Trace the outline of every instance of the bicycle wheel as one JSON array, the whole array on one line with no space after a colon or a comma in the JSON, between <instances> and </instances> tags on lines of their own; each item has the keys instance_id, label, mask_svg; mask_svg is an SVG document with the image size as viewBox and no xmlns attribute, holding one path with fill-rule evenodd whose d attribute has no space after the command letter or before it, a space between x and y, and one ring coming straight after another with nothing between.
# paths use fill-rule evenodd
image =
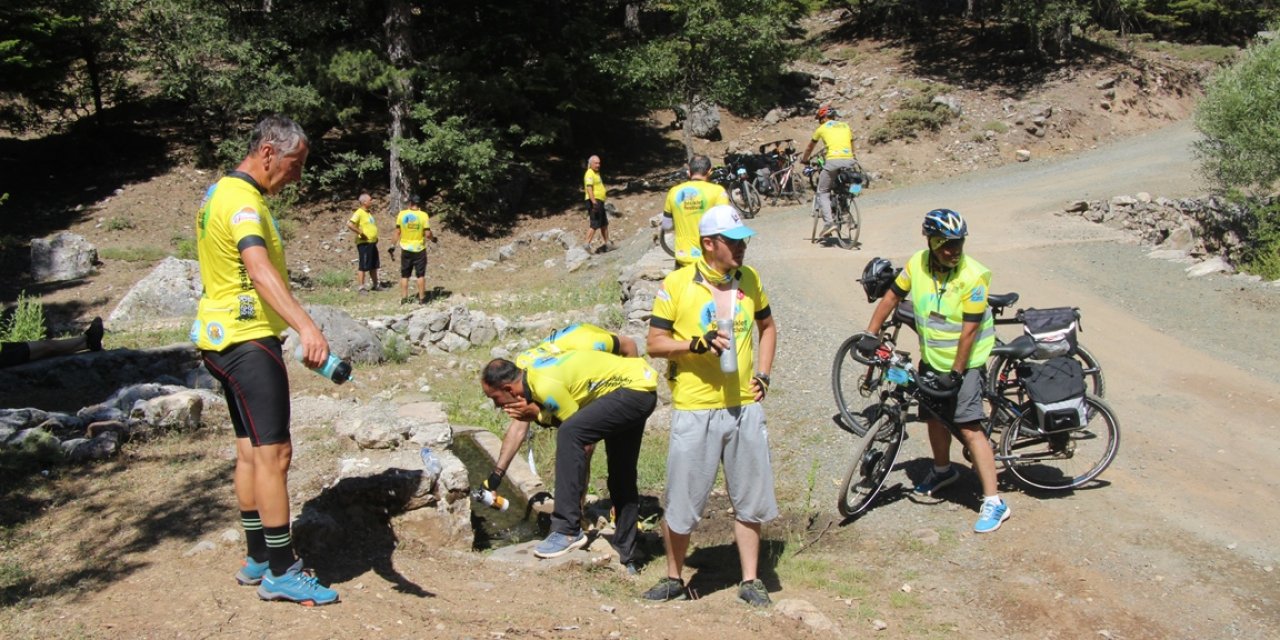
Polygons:
<instances>
[{"instance_id":1,"label":"bicycle wheel","mask_svg":"<svg viewBox=\"0 0 1280 640\"><path fill-rule=\"evenodd\" d=\"M730 200L733 206L738 209L744 218L754 218L759 211L762 205L759 193L750 181L736 181L734 188L730 192Z\"/></svg>"},{"instance_id":2,"label":"bicycle wheel","mask_svg":"<svg viewBox=\"0 0 1280 640\"><path fill-rule=\"evenodd\" d=\"M1031 487L1049 490L1061 490L1079 487L1091 481L1104 471L1114 459L1118 451L1120 432L1118 421L1109 405L1097 397L1090 395L1086 397L1087 423L1077 429L1061 434L1046 434L1040 429L1034 408L1028 404L1025 411L1005 431L1000 444L1000 459L1017 480Z\"/></svg>"},{"instance_id":3,"label":"bicycle wheel","mask_svg":"<svg viewBox=\"0 0 1280 640\"><path fill-rule=\"evenodd\" d=\"M750 212L747 218L754 218L761 210L763 203L760 193L752 183L748 182L746 187L747 197L747 202Z\"/></svg>"},{"instance_id":4,"label":"bicycle wheel","mask_svg":"<svg viewBox=\"0 0 1280 640\"><path fill-rule=\"evenodd\" d=\"M860 235L860 227L861 217L855 198L842 195L833 199L833 203L838 200L841 208L836 234L837 241L843 249L852 249L857 246L857 242Z\"/></svg>"},{"instance_id":5,"label":"bicycle wheel","mask_svg":"<svg viewBox=\"0 0 1280 640\"><path fill-rule=\"evenodd\" d=\"M856 344L860 336L854 335L844 341L838 349L833 363L831 376L833 392L842 422L857 436L865 435L867 421L864 417L868 407L880 402L876 391L881 382L882 371L879 367L868 365L857 356Z\"/></svg>"},{"instance_id":6,"label":"bicycle wheel","mask_svg":"<svg viewBox=\"0 0 1280 640\"><path fill-rule=\"evenodd\" d=\"M838 498L838 509L842 516L849 517L859 514L868 508L883 486L896 461L905 430L897 411L879 406L866 434L860 438L854 449Z\"/></svg>"},{"instance_id":7,"label":"bicycle wheel","mask_svg":"<svg viewBox=\"0 0 1280 640\"><path fill-rule=\"evenodd\" d=\"M1074 357L1081 362L1085 377L1088 392L1099 398L1105 398L1105 382L1101 366L1095 357L1081 344L1077 344L1076 352Z\"/></svg>"}]
</instances>

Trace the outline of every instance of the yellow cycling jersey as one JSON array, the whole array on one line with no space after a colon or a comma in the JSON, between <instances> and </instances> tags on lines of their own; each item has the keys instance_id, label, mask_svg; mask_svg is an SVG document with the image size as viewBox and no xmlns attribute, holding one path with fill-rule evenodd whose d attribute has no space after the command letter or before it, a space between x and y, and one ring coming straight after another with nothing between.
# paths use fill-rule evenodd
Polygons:
<instances>
[{"instance_id":1,"label":"yellow cycling jersey","mask_svg":"<svg viewBox=\"0 0 1280 640\"><path fill-rule=\"evenodd\" d=\"M921 250L912 256L895 280L894 287L899 291L910 292L924 362L937 371L952 371L964 321L979 321L979 332L971 349L967 369L984 366L995 344L994 318L989 308L987 299L992 274L989 269L967 255L963 255L959 264L941 279L929 269L928 250Z\"/></svg>"},{"instance_id":2,"label":"yellow cycling jersey","mask_svg":"<svg viewBox=\"0 0 1280 640\"><path fill-rule=\"evenodd\" d=\"M405 251L420 252L425 250L425 233L429 227L429 217L424 211L413 209L404 209L397 215L396 227L400 229L400 248Z\"/></svg>"},{"instance_id":3,"label":"yellow cycling jersey","mask_svg":"<svg viewBox=\"0 0 1280 640\"><path fill-rule=\"evenodd\" d=\"M842 159L850 159L854 158L853 134L851 129L846 123L833 120L830 120L818 126L811 139L815 141L821 140L825 147L825 160Z\"/></svg>"},{"instance_id":4,"label":"yellow cycling jersey","mask_svg":"<svg viewBox=\"0 0 1280 640\"><path fill-rule=\"evenodd\" d=\"M514 361L518 368L526 369L537 359L562 353L568 351L584 350L610 353L620 355L621 344L617 336L601 327L586 323L576 323L552 332L550 336L537 345L518 354Z\"/></svg>"},{"instance_id":5,"label":"yellow cycling jersey","mask_svg":"<svg viewBox=\"0 0 1280 640\"><path fill-rule=\"evenodd\" d=\"M585 194L589 189L595 200L603 202L606 198L606 192L601 177L598 172L588 168L584 175L584 201L593 199Z\"/></svg>"},{"instance_id":6,"label":"yellow cycling jersey","mask_svg":"<svg viewBox=\"0 0 1280 640\"><path fill-rule=\"evenodd\" d=\"M349 221L358 227L363 235L364 239L357 238L357 244L370 243L376 243L378 239L378 228L373 216L361 207L355 211Z\"/></svg>"},{"instance_id":7,"label":"yellow cycling jersey","mask_svg":"<svg viewBox=\"0 0 1280 640\"><path fill-rule=\"evenodd\" d=\"M663 212L673 219L675 259L679 267L693 263L701 256L700 239L698 224L704 212L712 206L730 204L727 193L722 186L702 180L692 180L679 184L668 191Z\"/></svg>"},{"instance_id":8,"label":"yellow cycling jersey","mask_svg":"<svg viewBox=\"0 0 1280 640\"><path fill-rule=\"evenodd\" d=\"M628 358L598 351L576 350L542 357L535 360L524 371L525 397L542 408L536 421L546 426L558 426L571 417L581 408L611 392L621 388L651 392L656 391L658 373L642 358Z\"/></svg>"},{"instance_id":9,"label":"yellow cycling jersey","mask_svg":"<svg viewBox=\"0 0 1280 640\"><path fill-rule=\"evenodd\" d=\"M234 344L254 339L280 335L288 326L285 320L261 299L248 274L240 253L243 247L264 246L271 263L284 281L288 282L283 244L276 224L258 187L249 176L236 172L221 179L207 191L196 218L197 248L203 292L189 337L200 350L221 351Z\"/></svg>"},{"instance_id":10,"label":"yellow cycling jersey","mask_svg":"<svg viewBox=\"0 0 1280 640\"><path fill-rule=\"evenodd\" d=\"M752 267L744 266L737 271L738 288L733 313L734 337L738 360L737 372L725 374L720 370L719 359L711 352L700 354L687 353L670 357L667 377L671 386L673 406L680 410L692 410L734 407L754 403L754 393L751 387L754 358L754 341L756 322L770 316L769 302L756 271ZM716 308L712 294L696 263L676 270L666 277L656 295L650 326L671 332L674 339L685 343L716 328Z\"/></svg>"}]
</instances>

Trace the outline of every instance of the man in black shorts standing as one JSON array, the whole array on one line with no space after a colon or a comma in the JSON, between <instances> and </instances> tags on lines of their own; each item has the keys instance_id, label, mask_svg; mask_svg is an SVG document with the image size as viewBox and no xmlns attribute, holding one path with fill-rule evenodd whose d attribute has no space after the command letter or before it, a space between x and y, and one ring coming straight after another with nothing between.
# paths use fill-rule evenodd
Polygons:
<instances>
[{"instance_id":1,"label":"man in black shorts standing","mask_svg":"<svg viewBox=\"0 0 1280 640\"><path fill-rule=\"evenodd\" d=\"M608 232L608 218L605 208L606 190L599 173L601 162L599 155L592 155L588 161L588 167L584 175L585 202L589 220L589 229L584 243L587 251L591 253L591 244L598 229L603 243L596 252L603 253L611 248Z\"/></svg>"},{"instance_id":2,"label":"man in black shorts standing","mask_svg":"<svg viewBox=\"0 0 1280 640\"><path fill-rule=\"evenodd\" d=\"M408 198L408 206L397 215L394 241L388 252L393 256L396 245L402 249L400 274L401 304L426 303L425 280L427 261L425 245L426 239L434 243L438 241L430 229L429 217L420 207L420 197L411 194ZM417 280L417 298L408 296L408 278L415 273Z\"/></svg>"},{"instance_id":3,"label":"man in black shorts standing","mask_svg":"<svg viewBox=\"0 0 1280 640\"><path fill-rule=\"evenodd\" d=\"M196 218L197 248L203 291L190 337L201 352L207 370L222 383L236 437L235 490L249 553L235 578L241 585L257 585L260 599L289 601L310 605L336 603L339 594L320 584L295 556L291 536L287 476L291 459L289 384L279 335L290 326L297 332L304 365L319 367L329 356L329 344L319 328L289 289L283 243L265 198L299 179L310 149L306 135L295 122L279 115L264 118L253 130L247 154L238 167L209 188Z\"/></svg>"}]
</instances>

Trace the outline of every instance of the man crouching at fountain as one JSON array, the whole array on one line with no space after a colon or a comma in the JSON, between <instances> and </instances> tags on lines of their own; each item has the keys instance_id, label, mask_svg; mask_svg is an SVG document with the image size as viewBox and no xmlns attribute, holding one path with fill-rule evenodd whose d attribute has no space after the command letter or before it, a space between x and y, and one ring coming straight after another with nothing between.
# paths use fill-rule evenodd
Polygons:
<instances>
[{"instance_id":1,"label":"man crouching at fountain","mask_svg":"<svg viewBox=\"0 0 1280 640\"><path fill-rule=\"evenodd\" d=\"M505 435L497 465L483 485L489 490L496 490L526 436L531 422L558 428L555 470L558 497L551 519L551 534L533 550L538 558L555 558L586 546L588 538L581 528L581 498L585 494L589 461L583 447L602 441L606 443L609 491L617 519L612 543L626 569L635 574L638 509L637 465L645 424L656 405L657 373L642 359L595 351L568 351L535 359L524 370L504 358L491 360L483 371L481 385L486 396L512 418Z\"/></svg>"}]
</instances>

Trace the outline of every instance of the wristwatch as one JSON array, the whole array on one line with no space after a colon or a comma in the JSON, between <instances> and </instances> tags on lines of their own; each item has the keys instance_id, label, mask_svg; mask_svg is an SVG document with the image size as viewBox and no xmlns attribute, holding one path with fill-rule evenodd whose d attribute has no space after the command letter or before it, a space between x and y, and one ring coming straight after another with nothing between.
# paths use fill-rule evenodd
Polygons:
<instances>
[{"instance_id":1,"label":"wristwatch","mask_svg":"<svg viewBox=\"0 0 1280 640\"><path fill-rule=\"evenodd\" d=\"M754 377L762 379L766 385L771 384L771 379L769 375L761 372L755 372Z\"/></svg>"}]
</instances>

